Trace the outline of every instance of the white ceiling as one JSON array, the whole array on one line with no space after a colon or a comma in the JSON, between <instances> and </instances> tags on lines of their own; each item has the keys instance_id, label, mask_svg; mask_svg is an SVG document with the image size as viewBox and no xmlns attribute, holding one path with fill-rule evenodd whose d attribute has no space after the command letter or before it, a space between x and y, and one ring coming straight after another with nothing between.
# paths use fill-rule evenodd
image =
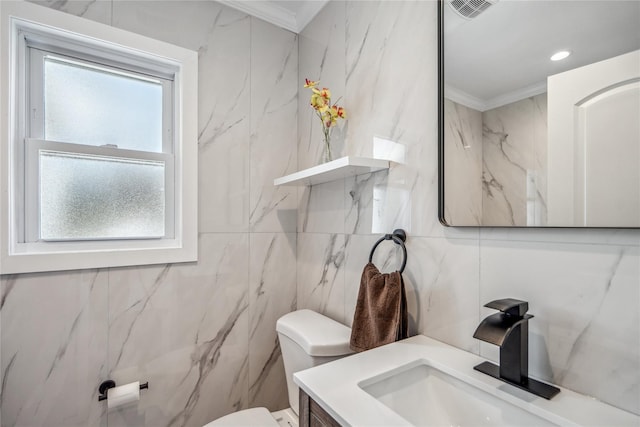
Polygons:
<instances>
[{"instance_id":1,"label":"white ceiling","mask_svg":"<svg viewBox=\"0 0 640 427\"><path fill-rule=\"evenodd\" d=\"M296 33L300 33L304 28L323 7L327 4L329 0L282 0L278 1L274 0L218 0L219 2L236 9Z\"/></svg>"},{"instance_id":2,"label":"white ceiling","mask_svg":"<svg viewBox=\"0 0 640 427\"><path fill-rule=\"evenodd\" d=\"M501 0L474 19L466 20L456 15L447 3L445 7L445 81L449 89L453 88L470 99L493 108L546 90L546 76L561 72L635 50L640 49L640 0L623 1L607 0L564 1L522 0ZM565 48L574 52L565 61L553 62L548 59L554 52Z\"/></svg>"}]
</instances>

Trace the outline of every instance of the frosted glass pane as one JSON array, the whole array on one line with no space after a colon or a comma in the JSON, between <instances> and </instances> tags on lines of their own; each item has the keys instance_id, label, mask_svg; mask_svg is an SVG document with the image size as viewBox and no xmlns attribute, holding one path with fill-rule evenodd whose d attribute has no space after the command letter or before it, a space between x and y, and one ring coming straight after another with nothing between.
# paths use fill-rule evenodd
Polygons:
<instances>
[{"instance_id":1,"label":"frosted glass pane","mask_svg":"<svg viewBox=\"0 0 640 427\"><path fill-rule=\"evenodd\" d=\"M153 152L162 152L162 85L159 83L110 72L106 70L86 67L73 63L62 62L51 58L45 58L44 101L45 139L49 140L98 146L109 144L114 144L121 148Z\"/></svg>"},{"instance_id":2,"label":"frosted glass pane","mask_svg":"<svg viewBox=\"0 0 640 427\"><path fill-rule=\"evenodd\" d=\"M114 158L47 151L42 150L40 154L40 237L46 240L129 238L139 237L144 238L164 236L165 217L164 162Z\"/></svg>"}]
</instances>

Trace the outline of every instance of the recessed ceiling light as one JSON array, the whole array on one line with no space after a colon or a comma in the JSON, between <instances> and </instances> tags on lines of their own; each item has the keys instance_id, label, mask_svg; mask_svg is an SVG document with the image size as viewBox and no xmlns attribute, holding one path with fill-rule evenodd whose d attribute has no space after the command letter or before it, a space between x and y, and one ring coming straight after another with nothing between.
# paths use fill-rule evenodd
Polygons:
<instances>
[{"instance_id":1,"label":"recessed ceiling light","mask_svg":"<svg viewBox=\"0 0 640 427\"><path fill-rule=\"evenodd\" d=\"M549 58L553 61L558 61L567 58L571 53L570 51L564 50L562 51L558 51Z\"/></svg>"}]
</instances>

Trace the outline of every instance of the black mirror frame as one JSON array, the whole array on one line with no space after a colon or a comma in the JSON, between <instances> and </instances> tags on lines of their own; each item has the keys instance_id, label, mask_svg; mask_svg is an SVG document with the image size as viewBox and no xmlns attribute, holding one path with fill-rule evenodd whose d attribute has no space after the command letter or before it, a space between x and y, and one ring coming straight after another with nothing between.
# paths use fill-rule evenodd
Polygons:
<instances>
[{"instance_id":1,"label":"black mirror frame","mask_svg":"<svg viewBox=\"0 0 640 427\"><path fill-rule=\"evenodd\" d=\"M446 0L438 0L437 5L437 43L438 65L438 87L437 91L438 95L438 218L440 223L445 226L450 227L453 225L447 223L445 217L445 203L444 180L445 169L444 158L444 44L443 35L444 23L443 2Z\"/></svg>"},{"instance_id":2,"label":"black mirror frame","mask_svg":"<svg viewBox=\"0 0 640 427\"><path fill-rule=\"evenodd\" d=\"M445 216L445 158L444 154L445 150L444 125L444 47L444 14L445 0L437 0L437 26L438 84L438 150L438 218L440 223L445 227L468 228L493 228L538 229L566 229L589 230L599 229L610 230L622 229L625 230L638 230L640 227L587 227L565 226L494 226L472 225L457 225L447 223Z\"/></svg>"}]
</instances>

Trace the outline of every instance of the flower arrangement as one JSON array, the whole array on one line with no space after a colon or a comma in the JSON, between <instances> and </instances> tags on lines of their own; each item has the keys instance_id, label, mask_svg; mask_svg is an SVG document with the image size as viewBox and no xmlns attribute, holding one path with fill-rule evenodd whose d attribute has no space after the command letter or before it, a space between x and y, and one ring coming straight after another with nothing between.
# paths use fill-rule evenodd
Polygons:
<instances>
[{"instance_id":1,"label":"flower arrangement","mask_svg":"<svg viewBox=\"0 0 640 427\"><path fill-rule=\"evenodd\" d=\"M331 103L331 91L327 88L319 89L316 87L319 82L305 79L305 88L310 88L312 92L310 100L310 106L314 109L322 124L325 147L325 161L332 161L330 141L332 128L336 126L338 119L346 119L346 111L341 107L336 104L339 99L334 103Z\"/></svg>"}]
</instances>

